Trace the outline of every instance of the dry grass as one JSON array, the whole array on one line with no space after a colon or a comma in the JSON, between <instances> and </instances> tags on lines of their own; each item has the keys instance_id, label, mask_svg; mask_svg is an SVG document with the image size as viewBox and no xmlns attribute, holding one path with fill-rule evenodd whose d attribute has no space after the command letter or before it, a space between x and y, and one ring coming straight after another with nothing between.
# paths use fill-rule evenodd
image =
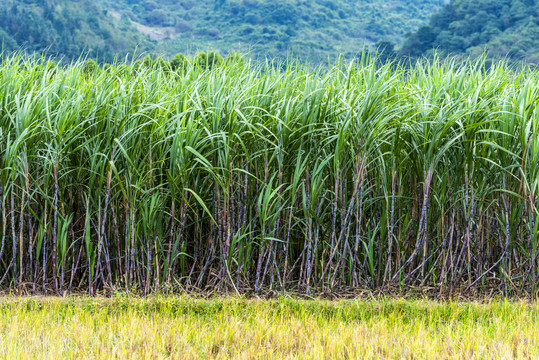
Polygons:
<instances>
[{"instance_id":1,"label":"dry grass","mask_svg":"<svg viewBox=\"0 0 539 360\"><path fill-rule=\"evenodd\" d=\"M484 359L535 358L539 357L539 306L525 302L457 303L453 302L441 303L423 300L329 301L308 301L288 299L270 300L220 299L204 300L176 297L153 297L148 299L116 298L21 298L7 297L0 300L0 355L12 359L57 359L62 358L109 359L194 359L198 358L239 359L283 359L386 358L390 359L447 358Z\"/></svg>"}]
</instances>

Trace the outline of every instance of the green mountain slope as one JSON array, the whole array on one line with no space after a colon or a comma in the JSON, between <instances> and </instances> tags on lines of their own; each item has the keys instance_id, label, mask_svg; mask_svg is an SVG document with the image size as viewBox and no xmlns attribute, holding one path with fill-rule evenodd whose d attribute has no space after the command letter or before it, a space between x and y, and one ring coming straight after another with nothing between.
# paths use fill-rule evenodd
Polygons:
<instances>
[{"instance_id":1,"label":"green mountain slope","mask_svg":"<svg viewBox=\"0 0 539 360\"><path fill-rule=\"evenodd\" d=\"M535 0L455 0L433 15L428 25L421 28L408 37L401 50L402 54L415 56L427 54L435 48L444 54L462 54L474 56L481 55L486 50L491 57L506 57L516 60L522 60L532 63L539 63L539 1Z\"/></svg>"},{"instance_id":2,"label":"green mountain slope","mask_svg":"<svg viewBox=\"0 0 539 360\"><path fill-rule=\"evenodd\" d=\"M365 46L384 40L399 44L404 40L405 34L428 22L430 15L442 7L443 0L306 0L283 0L279 1L261 0L163 0L159 1L145 0L97 0L118 17L128 17L138 29L158 42L157 51L170 55L180 51L190 53L211 48L225 53L233 49L251 52L253 56L264 57L286 56L291 50L295 56L313 61L324 61L339 54L356 54Z\"/></svg>"},{"instance_id":3,"label":"green mountain slope","mask_svg":"<svg viewBox=\"0 0 539 360\"><path fill-rule=\"evenodd\" d=\"M44 52L55 57L76 58L84 53L108 62L117 55L122 57L136 49L140 53L147 51L167 56L171 56L179 52L193 54L200 50L215 49L225 54L233 50L249 51L253 57L263 58L284 57L291 53L300 58L314 63L326 61L340 54L353 56L365 47L384 40L400 45L408 32L413 31L428 22L430 15L441 8L445 0L282 0L278 1L262 0L7 0L0 0L0 40L5 51L23 49L29 52Z\"/></svg>"},{"instance_id":4,"label":"green mountain slope","mask_svg":"<svg viewBox=\"0 0 539 360\"><path fill-rule=\"evenodd\" d=\"M142 51L150 49L148 42L127 20L123 22L114 18L93 1L89 0L0 0L0 38L4 51L24 50L28 52L45 52L49 55L59 58L76 59L83 53L106 61L112 60L116 54L124 56L138 48Z\"/></svg>"}]
</instances>

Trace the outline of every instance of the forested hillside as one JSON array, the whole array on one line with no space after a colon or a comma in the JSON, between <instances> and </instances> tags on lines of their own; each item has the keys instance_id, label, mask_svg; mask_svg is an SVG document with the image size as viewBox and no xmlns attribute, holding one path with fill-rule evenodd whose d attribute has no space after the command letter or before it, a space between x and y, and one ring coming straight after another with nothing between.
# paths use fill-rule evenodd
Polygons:
<instances>
[{"instance_id":1,"label":"forested hillside","mask_svg":"<svg viewBox=\"0 0 539 360\"><path fill-rule=\"evenodd\" d=\"M124 56L138 48L140 52L149 49L148 42L128 21L122 22L111 16L96 3L90 0L1 0L0 5L0 38L5 52L10 52L16 50L24 50L28 52L45 52L49 55L59 58L64 57L70 59L77 58L83 54L106 61L112 60L115 55Z\"/></svg>"},{"instance_id":2,"label":"forested hillside","mask_svg":"<svg viewBox=\"0 0 539 360\"><path fill-rule=\"evenodd\" d=\"M402 53L406 55L418 56L427 54L435 48L443 54L462 54L475 56L480 55L487 51L491 57L506 57L516 60L522 60L532 63L539 63L539 1L535 0L456 0L446 6L432 17L428 26L424 26L408 37L403 46Z\"/></svg>"},{"instance_id":3,"label":"forested hillside","mask_svg":"<svg viewBox=\"0 0 539 360\"><path fill-rule=\"evenodd\" d=\"M256 57L266 57L285 56L291 51L300 58L323 61L338 54L351 55L357 54L365 45L372 45L384 39L400 45L405 35L427 22L432 13L441 8L444 0L376 0L372 1L342 0L288 0L280 1L258 0L163 0L159 1L145 0L99 0L106 8L113 9L117 17L126 16L144 33L159 41L158 50L171 55L179 51L190 53L210 48L225 52L240 48Z\"/></svg>"},{"instance_id":4,"label":"forested hillside","mask_svg":"<svg viewBox=\"0 0 539 360\"><path fill-rule=\"evenodd\" d=\"M21 49L71 59L79 57L81 53L107 61L117 55L122 57L136 49L140 53L147 51L170 57L179 52L192 55L201 50L215 49L224 55L233 50L249 51L252 57L263 58L283 57L290 53L297 57L314 62L323 62L340 54L355 55L366 46L372 46L381 41L388 41L397 45L402 43L405 34L416 29L427 22L431 14L442 7L443 0L354 1L350 0L286 0L277 2L266 0L163 0L159 1L147 0L0 0L0 39L6 52Z\"/></svg>"},{"instance_id":5,"label":"forested hillside","mask_svg":"<svg viewBox=\"0 0 539 360\"><path fill-rule=\"evenodd\" d=\"M148 52L170 58L180 52L191 55L203 50L216 50L224 55L233 50L248 52L255 58L283 58L289 54L312 63L325 62L339 55L354 56L366 46L374 48L381 44L399 49L398 55L417 57L431 54L435 49L443 55L479 56L486 51L493 58L507 57L532 63L539 63L539 0L456 0L444 6L445 0L371 0L285 0L276 2L267 0L79 0L0 0L0 40L5 52L22 49L28 52L46 53L57 58L75 59L84 54L102 61L110 61L116 56L123 57L136 51L140 54Z\"/></svg>"}]
</instances>

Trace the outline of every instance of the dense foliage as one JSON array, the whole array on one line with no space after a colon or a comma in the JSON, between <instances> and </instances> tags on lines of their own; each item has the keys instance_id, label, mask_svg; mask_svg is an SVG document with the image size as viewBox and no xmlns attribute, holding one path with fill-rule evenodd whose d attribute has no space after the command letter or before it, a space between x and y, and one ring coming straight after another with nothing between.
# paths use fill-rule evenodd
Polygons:
<instances>
[{"instance_id":1,"label":"dense foliage","mask_svg":"<svg viewBox=\"0 0 539 360\"><path fill-rule=\"evenodd\" d=\"M0 40L7 51L23 48L28 51L42 52L46 50L49 55L74 59L84 54L110 62L115 54L122 58L128 53L148 51L170 57L180 51L192 55L201 50L215 49L226 54L233 50L250 51L252 57L285 57L290 53L315 63L324 62L340 54L354 56L366 45L371 45L382 40L401 43L405 34L426 23L431 13L440 8L442 0L433 0L361 1L341 0L337 1L317 0L304 1L294 0L281 1L255 0L186 0L182 1L122 0L118 1L104 0L7 0L0 2Z\"/></svg>"},{"instance_id":2,"label":"dense foliage","mask_svg":"<svg viewBox=\"0 0 539 360\"><path fill-rule=\"evenodd\" d=\"M88 56L105 61L112 61L115 56L123 57L134 52L138 48L139 52L149 49L147 41L128 22L121 23L116 21L91 0L78 0L74 1L62 0L8 0L0 2L0 41L5 52L20 50L42 53L59 58L75 59L81 56Z\"/></svg>"},{"instance_id":3,"label":"dense foliage","mask_svg":"<svg viewBox=\"0 0 539 360\"><path fill-rule=\"evenodd\" d=\"M353 1L349 0L289 0L276 2L264 0L160 0L76 0L7 0L0 3L0 40L6 53L20 48L30 52L44 52L57 58L77 59L82 55L109 62L116 56L122 58L135 52L157 54L169 59L179 52L194 55L198 52L213 49L223 54L239 49L256 59L298 57L314 64L324 63L341 55L351 60L365 47L384 50L383 58L432 56L434 51L443 56L452 55L479 57L486 51L493 58L505 58L539 64L539 0L457 0L450 2L442 0Z\"/></svg>"},{"instance_id":4,"label":"dense foliage","mask_svg":"<svg viewBox=\"0 0 539 360\"><path fill-rule=\"evenodd\" d=\"M481 56L486 50L491 57L505 57L539 64L539 1L532 0L455 0L433 15L428 26L422 27L407 38L402 50L403 54L416 55L428 54L429 50L436 49L446 54L463 54L475 56Z\"/></svg>"},{"instance_id":5,"label":"dense foliage","mask_svg":"<svg viewBox=\"0 0 539 360\"><path fill-rule=\"evenodd\" d=\"M406 33L414 30L427 22L430 15L442 6L443 0L422 0L418 1L402 0L388 2L383 0L369 1L333 0L292 0L280 1L256 0L228 0L176 1L168 0L156 2L149 0L125 0L118 2L100 0L120 13L126 14L132 20L166 34L169 39L161 43L158 48L168 53L180 51L187 52L203 49L212 48L225 52L239 48L243 51L249 51L253 57L286 57L289 52L313 62L325 62L339 54L354 56L365 46L384 40L400 44Z\"/></svg>"},{"instance_id":6,"label":"dense foliage","mask_svg":"<svg viewBox=\"0 0 539 360\"><path fill-rule=\"evenodd\" d=\"M143 289L146 293L165 286L244 292L294 290L307 293L355 288L386 289L398 285L426 285L440 291L502 291L506 294L535 293L538 280L539 113L535 105L539 97L538 74L525 70L517 74L499 64L486 71L481 64L420 64L408 70L390 65L377 67L368 59L348 65L340 64L326 71L285 70L224 61L210 71L196 63L176 72L144 63L97 68L93 65L62 68L14 59L2 63L0 70L0 163L1 207L0 285L15 288L29 283L33 288L57 292L85 287L92 293L103 288Z\"/></svg>"}]
</instances>

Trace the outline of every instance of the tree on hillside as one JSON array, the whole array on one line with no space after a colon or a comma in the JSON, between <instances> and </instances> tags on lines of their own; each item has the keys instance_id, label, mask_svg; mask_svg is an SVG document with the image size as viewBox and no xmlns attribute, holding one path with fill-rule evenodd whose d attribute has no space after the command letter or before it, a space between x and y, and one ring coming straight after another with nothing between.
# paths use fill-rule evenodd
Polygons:
<instances>
[{"instance_id":1,"label":"tree on hillside","mask_svg":"<svg viewBox=\"0 0 539 360\"><path fill-rule=\"evenodd\" d=\"M408 34L407 38L400 51L401 55L416 56L421 56L434 48L444 54L457 54L480 55L486 50L492 57L508 57L516 60L525 59L539 59L539 40L536 36L535 28L539 22L539 0L461 0L451 2L431 18L429 25L422 27L414 33Z\"/></svg>"},{"instance_id":2,"label":"tree on hillside","mask_svg":"<svg viewBox=\"0 0 539 360\"><path fill-rule=\"evenodd\" d=\"M154 10L153 10L147 15L146 20L148 24L152 25L161 26L165 24L168 20L168 16L165 12L165 11L160 9L156 9Z\"/></svg>"}]
</instances>

